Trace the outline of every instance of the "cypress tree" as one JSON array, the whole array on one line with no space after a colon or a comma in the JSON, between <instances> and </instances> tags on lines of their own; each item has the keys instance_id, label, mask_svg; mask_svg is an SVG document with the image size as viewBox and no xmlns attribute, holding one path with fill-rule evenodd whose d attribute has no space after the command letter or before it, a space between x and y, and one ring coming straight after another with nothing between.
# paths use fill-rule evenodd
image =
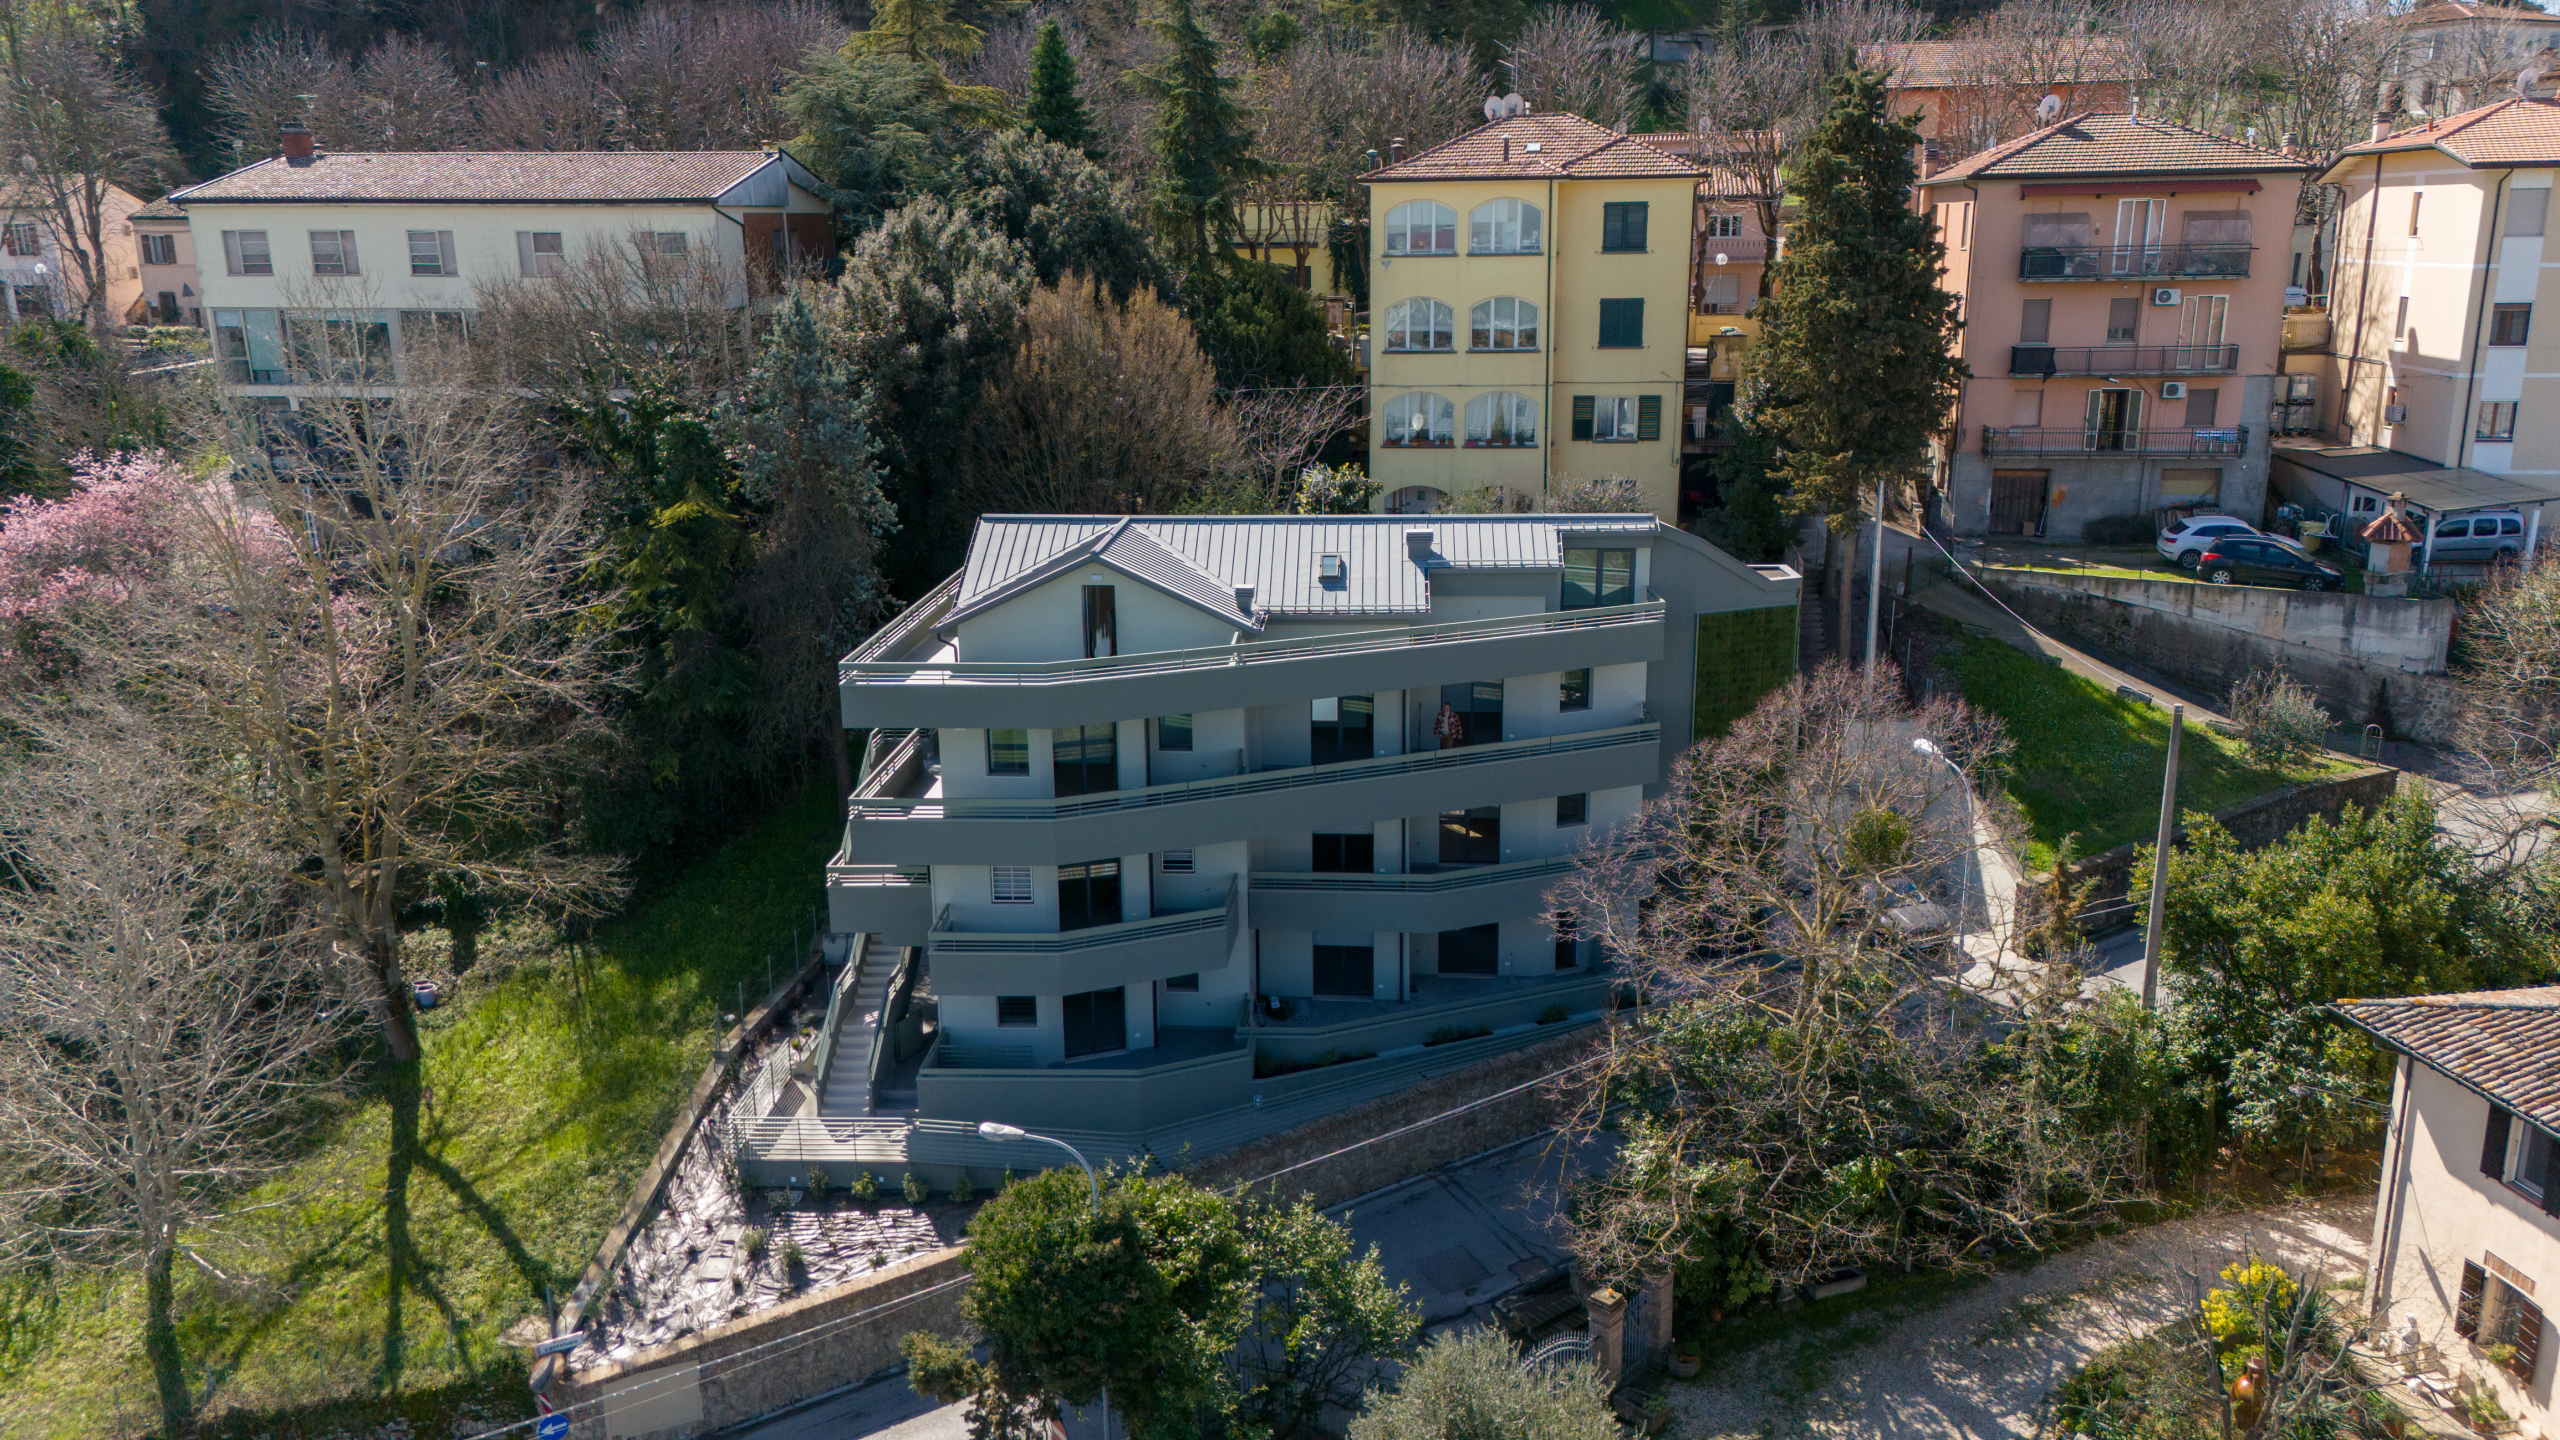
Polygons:
<instances>
[{"instance_id":1,"label":"cypress tree","mask_svg":"<svg viewBox=\"0 0 2560 1440\"><path fill-rule=\"evenodd\" d=\"M1909 206L1918 136L1914 121L1887 116L1883 75L1861 69L1832 81L1828 111L1797 157L1787 188L1803 198L1775 272L1775 294L1758 309L1764 323L1758 361L1770 387L1762 421L1774 433L1790 511L1821 516L1834 539L1830 586L1835 603L1846 603L1845 545L1865 515L1878 480L1898 481L1921 471L1928 439L1946 424L1966 371L1950 350L1959 323L1956 299L1938 285L1944 251L1931 218Z\"/></svg>"},{"instance_id":2,"label":"cypress tree","mask_svg":"<svg viewBox=\"0 0 2560 1440\"><path fill-rule=\"evenodd\" d=\"M1149 23L1171 47L1164 61L1131 74L1134 82L1159 106L1150 134L1160 164L1149 209L1186 268L1196 267L1221 252L1211 243L1235 232L1234 190L1241 182L1265 175L1269 168L1252 153L1255 135L1234 92L1241 81L1219 73L1220 46L1197 22L1191 0L1167 0L1164 12Z\"/></svg>"},{"instance_id":3,"label":"cypress tree","mask_svg":"<svg viewBox=\"0 0 2560 1440\"><path fill-rule=\"evenodd\" d=\"M1032 57L1032 75L1024 119L1031 129L1052 142L1092 155L1094 134L1080 91L1077 67L1064 42L1060 25L1052 20L1041 27Z\"/></svg>"}]
</instances>

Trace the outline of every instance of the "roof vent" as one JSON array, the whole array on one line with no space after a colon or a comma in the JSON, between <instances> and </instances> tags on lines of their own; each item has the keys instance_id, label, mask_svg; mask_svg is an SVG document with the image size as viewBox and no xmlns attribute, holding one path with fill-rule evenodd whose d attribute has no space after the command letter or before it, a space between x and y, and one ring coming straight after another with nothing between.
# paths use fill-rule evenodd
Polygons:
<instances>
[{"instance_id":1,"label":"roof vent","mask_svg":"<svg viewBox=\"0 0 2560 1440\"><path fill-rule=\"evenodd\" d=\"M1343 556L1336 554L1324 554L1319 558L1319 579L1322 584L1329 587L1340 586L1347 582L1347 567Z\"/></svg>"},{"instance_id":2,"label":"roof vent","mask_svg":"<svg viewBox=\"0 0 2560 1440\"><path fill-rule=\"evenodd\" d=\"M1524 152L1530 154L1540 153L1543 145L1538 141L1525 141L1523 147Z\"/></svg>"},{"instance_id":3,"label":"roof vent","mask_svg":"<svg viewBox=\"0 0 2560 1440\"><path fill-rule=\"evenodd\" d=\"M1436 537L1434 530L1424 528L1409 528L1404 532L1410 558L1417 563L1425 561L1432 552Z\"/></svg>"},{"instance_id":4,"label":"roof vent","mask_svg":"<svg viewBox=\"0 0 2560 1440\"><path fill-rule=\"evenodd\" d=\"M1234 586L1234 595L1236 607L1239 613L1250 617L1255 611L1256 586L1248 584Z\"/></svg>"},{"instance_id":5,"label":"roof vent","mask_svg":"<svg viewBox=\"0 0 2560 1440\"><path fill-rule=\"evenodd\" d=\"M1391 137L1389 149L1391 156L1395 161L1401 161L1405 144L1404 137Z\"/></svg>"}]
</instances>

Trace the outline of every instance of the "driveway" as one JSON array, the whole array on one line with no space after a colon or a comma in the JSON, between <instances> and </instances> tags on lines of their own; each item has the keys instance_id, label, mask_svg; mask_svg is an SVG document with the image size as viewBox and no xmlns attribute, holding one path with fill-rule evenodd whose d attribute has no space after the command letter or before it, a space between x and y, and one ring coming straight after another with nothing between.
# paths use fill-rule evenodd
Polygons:
<instances>
[{"instance_id":1,"label":"driveway","mask_svg":"<svg viewBox=\"0 0 2560 1440\"><path fill-rule=\"evenodd\" d=\"M2177 1317L2190 1303L2190 1276L2210 1281L2222 1267L2252 1253L2334 1278L2361 1274L2372 1219L2373 1199L2368 1193L2333 1196L2266 1209L2177 1220L2101 1239L2020 1272L1998 1272L1934 1304L1899 1309L1883 1301L1861 1314L1855 1298L1822 1302L1803 1312L1805 1334L1776 1340L1739 1355L1719 1355L1709 1340L1706 1369L1697 1381L1664 1383L1681 1416L1672 1433L1686 1440L1795 1435L1871 1440L2034 1435L2040 1402L2050 1387L2098 1351ZM1822 1306L1848 1307L1824 1317Z\"/></svg>"}]
</instances>

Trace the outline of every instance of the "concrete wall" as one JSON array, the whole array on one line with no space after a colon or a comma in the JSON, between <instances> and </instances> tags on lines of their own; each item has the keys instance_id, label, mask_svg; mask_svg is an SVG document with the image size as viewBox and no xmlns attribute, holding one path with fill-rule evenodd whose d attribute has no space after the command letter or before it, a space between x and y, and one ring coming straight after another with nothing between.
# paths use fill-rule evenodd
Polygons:
<instances>
[{"instance_id":1,"label":"concrete wall","mask_svg":"<svg viewBox=\"0 0 2560 1440\"><path fill-rule=\"evenodd\" d=\"M2332 780L2290 787L2215 813L2213 818L2231 832L2244 848L2255 848L2275 841L2315 816L2334 822L2349 803L2370 811L2394 795L2400 771L2386 767L2372 767ZM2077 862L2071 868L2072 884L2095 881L2086 898L2087 928L2097 932L2139 918L2116 906L2126 898L2138 850L2151 842L2132 842ZM2181 826L2174 837L2182 841L2186 832Z\"/></svg>"},{"instance_id":2,"label":"concrete wall","mask_svg":"<svg viewBox=\"0 0 2560 1440\"><path fill-rule=\"evenodd\" d=\"M2417 600L2267 588L2108 577L2068 577L2034 572L1994 570L1989 576L2020 591L2061 596L2066 604L2082 595L2197 625L2236 631L2380 668L2441 675L2459 605L2449 599Z\"/></svg>"}]
</instances>

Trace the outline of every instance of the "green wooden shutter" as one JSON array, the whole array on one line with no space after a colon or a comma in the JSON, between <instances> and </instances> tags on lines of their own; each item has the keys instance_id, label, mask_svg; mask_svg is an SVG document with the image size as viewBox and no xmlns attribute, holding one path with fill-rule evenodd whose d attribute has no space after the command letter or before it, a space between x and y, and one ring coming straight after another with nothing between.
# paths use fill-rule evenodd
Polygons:
<instances>
[{"instance_id":1,"label":"green wooden shutter","mask_svg":"<svg viewBox=\"0 0 2560 1440\"><path fill-rule=\"evenodd\" d=\"M1643 327L1643 300L1639 298L1601 299L1598 345L1602 348L1641 348Z\"/></svg>"},{"instance_id":2,"label":"green wooden shutter","mask_svg":"<svg viewBox=\"0 0 2560 1440\"><path fill-rule=\"evenodd\" d=\"M2456 1333L2467 1340L2479 1336L2485 1288L2486 1274L2479 1265L2466 1261L2462 1269L2454 1320Z\"/></svg>"},{"instance_id":3,"label":"green wooden shutter","mask_svg":"<svg viewBox=\"0 0 2560 1440\"><path fill-rule=\"evenodd\" d=\"M1622 248L1629 251L1643 251L1647 249L1648 207L1647 202L1634 202L1625 205L1626 217L1623 225Z\"/></svg>"},{"instance_id":4,"label":"green wooden shutter","mask_svg":"<svg viewBox=\"0 0 2560 1440\"><path fill-rule=\"evenodd\" d=\"M1571 438L1578 441L1589 441L1593 439L1595 404L1595 396L1584 395L1574 397L1572 405Z\"/></svg>"},{"instance_id":5,"label":"green wooden shutter","mask_svg":"<svg viewBox=\"0 0 2560 1440\"><path fill-rule=\"evenodd\" d=\"M1661 437L1661 396L1652 394L1638 396L1637 440L1642 441L1658 441Z\"/></svg>"},{"instance_id":6,"label":"green wooden shutter","mask_svg":"<svg viewBox=\"0 0 2560 1440\"><path fill-rule=\"evenodd\" d=\"M1604 208L1603 239L1602 250L1607 251L1617 251L1623 249L1625 206L1619 203L1605 203Z\"/></svg>"},{"instance_id":7,"label":"green wooden shutter","mask_svg":"<svg viewBox=\"0 0 2560 1440\"><path fill-rule=\"evenodd\" d=\"M2502 1107L2492 1104L2489 1109L2480 1164L2481 1173L2493 1179L2503 1181L2510 1142L2511 1114Z\"/></svg>"}]
</instances>

